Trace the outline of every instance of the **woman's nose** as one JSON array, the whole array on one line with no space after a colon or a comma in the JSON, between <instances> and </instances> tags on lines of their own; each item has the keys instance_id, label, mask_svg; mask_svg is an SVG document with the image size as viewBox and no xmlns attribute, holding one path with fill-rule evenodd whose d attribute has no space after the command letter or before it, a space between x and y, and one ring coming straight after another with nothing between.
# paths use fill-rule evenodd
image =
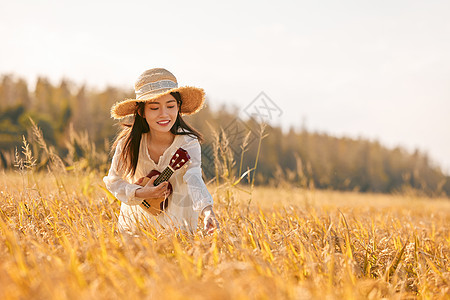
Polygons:
<instances>
[{"instance_id":1,"label":"woman's nose","mask_svg":"<svg viewBox=\"0 0 450 300\"><path fill-rule=\"evenodd\" d=\"M167 110L167 108L163 107L160 109L160 114L161 116L165 116L168 115Z\"/></svg>"}]
</instances>

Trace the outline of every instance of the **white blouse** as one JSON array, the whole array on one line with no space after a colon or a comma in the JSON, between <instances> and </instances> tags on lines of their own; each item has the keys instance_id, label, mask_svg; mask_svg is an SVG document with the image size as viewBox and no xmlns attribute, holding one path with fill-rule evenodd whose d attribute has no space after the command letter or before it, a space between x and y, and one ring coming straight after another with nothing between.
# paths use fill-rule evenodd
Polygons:
<instances>
[{"instance_id":1,"label":"white blouse","mask_svg":"<svg viewBox=\"0 0 450 300\"><path fill-rule=\"evenodd\" d=\"M118 222L120 232L133 233L138 226L144 226L149 223L158 228L179 228L191 232L196 232L199 214L207 206L213 204L213 199L202 178L201 165L201 148L197 139L188 135L176 135L172 144L168 147L160 158L157 164L152 160L148 152L148 133L143 133L141 139L138 162L135 175L125 177L123 173L118 167L119 156L123 148L123 140L118 142L108 175L103 178L107 188L121 203L121 208ZM135 197L135 191L142 186L134 184L139 178L144 177L154 169L161 172L168 166L171 158L180 146L189 153L191 163L175 171L169 180L173 188L173 192L168 198L168 206L165 211L156 216L147 213L139 205L144 198Z\"/></svg>"}]
</instances>

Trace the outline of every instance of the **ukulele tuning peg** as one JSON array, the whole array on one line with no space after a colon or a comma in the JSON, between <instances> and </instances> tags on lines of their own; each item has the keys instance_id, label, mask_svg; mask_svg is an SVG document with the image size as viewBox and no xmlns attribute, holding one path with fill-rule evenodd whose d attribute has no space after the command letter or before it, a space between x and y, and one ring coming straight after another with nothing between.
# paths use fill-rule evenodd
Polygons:
<instances>
[{"instance_id":1,"label":"ukulele tuning peg","mask_svg":"<svg viewBox=\"0 0 450 300\"><path fill-rule=\"evenodd\" d=\"M180 167L178 163L176 166L176 168L179 168Z\"/></svg>"},{"instance_id":2,"label":"ukulele tuning peg","mask_svg":"<svg viewBox=\"0 0 450 300\"><path fill-rule=\"evenodd\" d=\"M184 163L185 161L186 160L182 159L181 162Z\"/></svg>"},{"instance_id":3,"label":"ukulele tuning peg","mask_svg":"<svg viewBox=\"0 0 450 300\"><path fill-rule=\"evenodd\" d=\"M179 154L176 154L177 159L179 156Z\"/></svg>"},{"instance_id":4,"label":"ukulele tuning peg","mask_svg":"<svg viewBox=\"0 0 450 300\"><path fill-rule=\"evenodd\" d=\"M170 162L174 163L175 161L175 159L171 159L173 160Z\"/></svg>"}]
</instances>

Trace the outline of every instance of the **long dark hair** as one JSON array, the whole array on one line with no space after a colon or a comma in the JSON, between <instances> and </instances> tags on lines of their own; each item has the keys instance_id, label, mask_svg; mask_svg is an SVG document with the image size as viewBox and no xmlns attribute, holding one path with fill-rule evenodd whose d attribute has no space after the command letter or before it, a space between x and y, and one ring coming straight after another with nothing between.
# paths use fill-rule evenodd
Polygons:
<instances>
[{"instance_id":1,"label":"long dark hair","mask_svg":"<svg viewBox=\"0 0 450 300\"><path fill-rule=\"evenodd\" d=\"M137 166L139 155L139 151L142 134L150 131L149 125L144 117L145 105L146 102L136 102L136 108L134 114L134 120L133 124L126 123L122 124L124 126L123 130L119 133L112 147L112 152L116 148L120 140L124 140L123 148L119 158L119 169L123 170L126 175L134 176ZM178 112L176 120L170 131L173 135L189 135L198 139L201 143L203 140L201 133L196 130L184 121L180 114L182 103L180 92L172 92L171 95L176 99L178 107Z\"/></svg>"}]
</instances>

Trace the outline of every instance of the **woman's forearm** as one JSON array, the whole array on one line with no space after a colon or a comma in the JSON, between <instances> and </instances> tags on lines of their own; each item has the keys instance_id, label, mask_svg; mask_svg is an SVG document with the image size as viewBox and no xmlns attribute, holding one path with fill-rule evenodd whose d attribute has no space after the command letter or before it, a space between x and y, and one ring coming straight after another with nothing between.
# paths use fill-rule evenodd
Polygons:
<instances>
[{"instance_id":1,"label":"woman's forearm","mask_svg":"<svg viewBox=\"0 0 450 300\"><path fill-rule=\"evenodd\" d=\"M142 198L146 198L146 197L145 193L144 188L139 188L137 189L136 189L135 193L135 197Z\"/></svg>"}]
</instances>

